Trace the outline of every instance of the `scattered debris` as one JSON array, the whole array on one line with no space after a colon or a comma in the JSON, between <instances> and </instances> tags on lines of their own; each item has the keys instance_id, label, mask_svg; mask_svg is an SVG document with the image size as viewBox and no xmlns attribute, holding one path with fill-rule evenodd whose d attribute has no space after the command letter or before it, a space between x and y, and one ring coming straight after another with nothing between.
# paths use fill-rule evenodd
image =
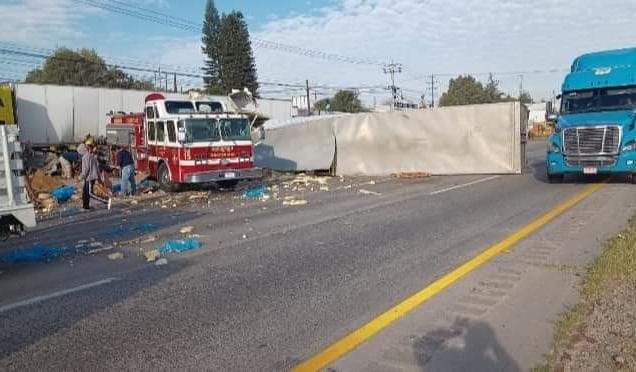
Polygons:
<instances>
[{"instance_id":1,"label":"scattered debris","mask_svg":"<svg viewBox=\"0 0 636 372\"><path fill-rule=\"evenodd\" d=\"M68 186L62 186L57 188L53 190L52 191L50 195L58 202L56 203L62 203L66 202L72 198L76 191L74 187L70 186L66 185Z\"/></svg>"},{"instance_id":2,"label":"scattered debris","mask_svg":"<svg viewBox=\"0 0 636 372\"><path fill-rule=\"evenodd\" d=\"M391 175L392 177L402 179L414 179L427 178L433 176L429 173L425 172L404 172L400 173L396 173Z\"/></svg>"},{"instance_id":3,"label":"scattered debris","mask_svg":"<svg viewBox=\"0 0 636 372\"><path fill-rule=\"evenodd\" d=\"M179 232L181 233L179 234L189 234L193 232L194 230L194 226L184 226L186 227L182 227Z\"/></svg>"},{"instance_id":4,"label":"scattered debris","mask_svg":"<svg viewBox=\"0 0 636 372\"><path fill-rule=\"evenodd\" d=\"M247 234L243 234L242 237L245 241L246 238L247 240L248 238Z\"/></svg>"},{"instance_id":5,"label":"scattered debris","mask_svg":"<svg viewBox=\"0 0 636 372\"><path fill-rule=\"evenodd\" d=\"M155 265L156 266L163 266L168 264L168 260L166 258L162 258L158 260L154 263Z\"/></svg>"},{"instance_id":6,"label":"scattered debris","mask_svg":"<svg viewBox=\"0 0 636 372\"><path fill-rule=\"evenodd\" d=\"M0 257L0 262L11 264L42 263L50 261L56 258L62 257L64 254L64 249L37 245L24 249L17 249L1 256Z\"/></svg>"},{"instance_id":7,"label":"scattered debris","mask_svg":"<svg viewBox=\"0 0 636 372\"><path fill-rule=\"evenodd\" d=\"M104 245L100 242L91 242L88 246L91 248L98 248L103 246Z\"/></svg>"},{"instance_id":8,"label":"scattered debris","mask_svg":"<svg viewBox=\"0 0 636 372\"><path fill-rule=\"evenodd\" d=\"M43 193L48 193L53 190L64 185L62 181L51 176L46 175L45 171L39 168L30 178L30 186L34 192L38 194Z\"/></svg>"},{"instance_id":9,"label":"scattered debris","mask_svg":"<svg viewBox=\"0 0 636 372\"><path fill-rule=\"evenodd\" d=\"M201 245L199 241L192 239L186 240L170 240L166 242L163 246L159 248L159 254L163 255L171 253L179 253L187 251L199 249Z\"/></svg>"},{"instance_id":10,"label":"scattered debris","mask_svg":"<svg viewBox=\"0 0 636 372\"><path fill-rule=\"evenodd\" d=\"M92 255L108 251L112 250L115 248L111 245L108 246L96 249L90 250L86 253L89 255Z\"/></svg>"},{"instance_id":11,"label":"scattered debris","mask_svg":"<svg viewBox=\"0 0 636 372\"><path fill-rule=\"evenodd\" d=\"M307 200L301 199L288 199L283 201L283 205L286 206L303 206L308 204Z\"/></svg>"},{"instance_id":12,"label":"scattered debris","mask_svg":"<svg viewBox=\"0 0 636 372\"><path fill-rule=\"evenodd\" d=\"M266 195L268 191L267 187L263 185L259 185L259 186L252 187L246 190L243 194L243 198L250 199L263 199Z\"/></svg>"},{"instance_id":13,"label":"scattered debris","mask_svg":"<svg viewBox=\"0 0 636 372\"><path fill-rule=\"evenodd\" d=\"M204 199L208 199L209 195L207 192L200 192L189 196L188 200L192 201Z\"/></svg>"},{"instance_id":14,"label":"scattered debris","mask_svg":"<svg viewBox=\"0 0 636 372\"><path fill-rule=\"evenodd\" d=\"M364 189L359 189L358 191L360 194L367 195L381 196L382 194L377 192Z\"/></svg>"},{"instance_id":15,"label":"scattered debris","mask_svg":"<svg viewBox=\"0 0 636 372\"><path fill-rule=\"evenodd\" d=\"M160 250L154 250L148 251L144 253L145 259L146 257L147 262L154 262L159 259L159 258L161 255L159 251Z\"/></svg>"},{"instance_id":16,"label":"scattered debris","mask_svg":"<svg viewBox=\"0 0 636 372\"><path fill-rule=\"evenodd\" d=\"M150 243L156 241L156 237L153 235L154 236L150 236L145 239L140 241L141 244L145 244Z\"/></svg>"},{"instance_id":17,"label":"scattered debris","mask_svg":"<svg viewBox=\"0 0 636 372\"><path fill-rule=\"evenodd\" d=\"M112 261L118 260L122 260L124 257L123 253L119 252L117 252L108 255L108 259Z\"/></svg>"}]
</instances>

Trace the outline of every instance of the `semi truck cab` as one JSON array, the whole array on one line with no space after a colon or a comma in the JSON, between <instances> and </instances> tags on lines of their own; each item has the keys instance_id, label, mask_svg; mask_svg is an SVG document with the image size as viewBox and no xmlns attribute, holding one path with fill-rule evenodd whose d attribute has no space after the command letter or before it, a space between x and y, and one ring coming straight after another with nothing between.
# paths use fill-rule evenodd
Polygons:
<instances>
[{"instance_id":1,"label":"semi truck cab","mask_svg":"<svg viewBox=\"0 0 636 372\"><path fill-rule=\"evenodd\" d=\"M551 117L555 124L555 132L549 139L547 153L547 175L550 182L561 182L566 174L626 174L635 181L636 164L636 48L586 54L579 57L572 64L571 71L566 77L562 86L560 113Z\"/></svg>"}]
</instances>

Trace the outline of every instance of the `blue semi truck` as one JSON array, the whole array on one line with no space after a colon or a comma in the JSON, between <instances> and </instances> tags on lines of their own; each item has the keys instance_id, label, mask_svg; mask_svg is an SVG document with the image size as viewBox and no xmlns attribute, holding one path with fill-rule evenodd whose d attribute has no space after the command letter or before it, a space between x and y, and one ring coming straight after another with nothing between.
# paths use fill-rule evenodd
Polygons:
<instances>
[{"instance_id":1,"label":"blue semi truck","mask_svg":"<svg viewBox=\"0 0 636 372\"><path fill-rule=\"evenodd\" d=\"M548 112L548 122L555 123L555 133L549 138L547 154L547 175L550 182L562 182L566 174L627 174L632 182L636 181L636 48L598 52L582 55L574 60L570 72L563 82L559 115Z\"/></svg>"}]
</instances>

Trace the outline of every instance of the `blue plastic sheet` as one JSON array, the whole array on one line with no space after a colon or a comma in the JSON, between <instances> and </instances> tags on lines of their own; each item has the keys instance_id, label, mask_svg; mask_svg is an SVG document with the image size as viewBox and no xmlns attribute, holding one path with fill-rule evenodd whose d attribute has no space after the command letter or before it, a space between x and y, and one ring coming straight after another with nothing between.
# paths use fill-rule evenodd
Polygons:
<instances>
[{"instance_id":1,"label":"blue plastic sheet","mask_svg":"<svg viewBox=\"0 0 636 372\"><path fill-rule=\"evenodd\" d=\"M260 199L267 194L267 187L263 185L259 185L261 186L257 186L250 188L243 193L243 197L249 199Z\"/></svg>"},{"instance_id":2,"label":"blue plastic sheet","mask_svg":"<svg viewBox=\"0 0 636 372\"><path fill-rule=\"evenodd\" d=\"M55 189L51 192L52 197L59 203L63 203L71 199L71 198L75 193L75 188L71 186L62 186Z\"/></svg>"},{"instance_id":3,"label":"blue plastic sheet","mask_svg":"<svg viewBox=\"0 0 636 372\"><path fill-rule=\"evenodd\" d=\"M189 239L187 240L169 240L162 246L159 249L160 254L163 255L171 253L180 253L192 250L196 250L200 248L201 244L198 240Z\"/></svg>"},{"instance_id":4,"label":"blue plastic sheet","mask_svg":"<svg viewBox=\"0 0 636 372\"><path fill-rule=\"evenodd\" d=\"M47 262L64 255L64 250L60 248L43 246L38 246L22 249L17 249L1 256L0 257L0 262L11 264L17 264L36 263Z\"/></svg>"}]
</instances>

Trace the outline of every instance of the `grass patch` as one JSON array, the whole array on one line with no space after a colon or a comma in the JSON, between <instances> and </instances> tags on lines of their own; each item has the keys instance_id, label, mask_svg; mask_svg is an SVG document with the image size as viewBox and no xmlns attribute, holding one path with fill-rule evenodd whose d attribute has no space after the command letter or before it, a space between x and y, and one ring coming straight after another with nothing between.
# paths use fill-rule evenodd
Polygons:
<instances>
[{"instance_id":1,"label":"grass patch","mask_svg":"<svg viewBox=\"0 0 636 372\"><path fill-rule=\"evenodd\" d=\"M551 353L547 356L544 364L533 369L534 372L554 371L557 356L566 348L573 337L584 325L587 314L592 310L594 303L604 296L614 283L625 283L631 287L636 289L636 217L632 217L629 223L629 227L615 237L605 242L602 252L587 269L581 287L581 302L561 314L555 325L555 334Z\"/></svg>"}]
</instances>

